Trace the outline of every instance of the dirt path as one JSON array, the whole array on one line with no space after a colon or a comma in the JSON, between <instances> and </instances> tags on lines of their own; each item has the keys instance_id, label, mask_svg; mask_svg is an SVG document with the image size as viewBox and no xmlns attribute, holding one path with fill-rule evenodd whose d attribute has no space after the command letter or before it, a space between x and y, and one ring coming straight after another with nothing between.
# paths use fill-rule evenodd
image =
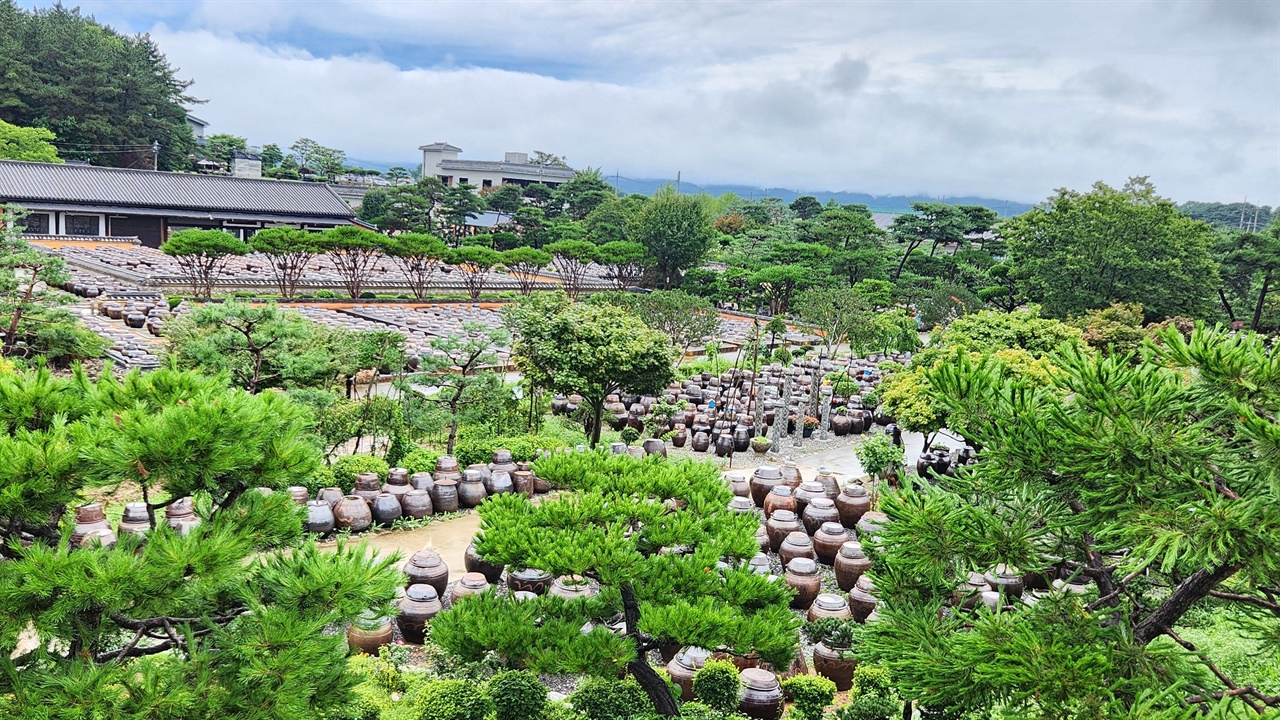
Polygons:
<instances>
[{"instance_id":1,"label":"dirt path","mask_svg":"<svg viewBox=\"0 0 1280 720\"><path fill-rule=\"evenodd\" d=\"M457 580L465 573L464 558L466 549L480 526L481 519L478 513L473 512L461 517L435 522L418 529L384 533L356 538L356 541L365 541L380 556L387 556L398 551L406 559L416 551L429 547L438 552L450 570L450 582ZM333 548L333 542L323 544L321 548Z\"/></svg>"}]
</instances>

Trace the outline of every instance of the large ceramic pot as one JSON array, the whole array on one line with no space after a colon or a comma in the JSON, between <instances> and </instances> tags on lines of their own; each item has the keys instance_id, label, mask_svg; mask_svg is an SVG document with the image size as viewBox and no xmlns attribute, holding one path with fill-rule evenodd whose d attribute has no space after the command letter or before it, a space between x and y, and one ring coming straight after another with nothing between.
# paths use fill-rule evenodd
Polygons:
<instances>
[{"instance_id":1,"label":"large ceramic pot","mask_svg":"<svg viewBox=\"0 0 1280 720\"><path fill-rule=\"evenodd\" d=\"M811 500L806 507L802 515L802 521L807 532L812 535L816 533L823 523L831 522L839 524L840 520L838 512L833 501L825 496Z\"/></svg>"},{"instance_id":2,"label":"large ceramic pot","mask_svg":"<svg viewBox=\"0 0 1280 720\"><path fill-rule=\"evenodd\" d=\"M850 540L842 544L834 561L834 572L837 585L842 591L851 591L859 579L872 566L872 561L868 558L859 542Z\"/></svg>"},{"instance_id":3,"label":"large ceramic pot","mask_svg":"<svg viewBox=\"0 0 1280 720\"><path fill-rule=\"evenodd\" d=\"M356 496L367 502L372 502L381 491L381 486L378 474L371 472L357 473L354 489L351 494Z\"/></svg>"},{"instance_id":4,"label":"large ceramic pot","mask_svg":"<svg viewBox=\"0 0 1280 720\"><path fill-rule=\"evenodd\" d=\"M449 513L459 511L460 505L457 481L451 478L436 478L430 492L434 512L441 513Z\"/></svg>"},{"instance_id":5,"label":"large ceramic pot","mask_svg":"<svg viewBox=\"0 0 1280 720\"><path fill-rule=\"evenodd\" d=\"M711 440L709 434L704 431L697 431L693 436L690 442L691 448L694 452L704 452L709 448Z\"/></svg>"},{"instance_id":6,"label":"large ceramic pot","mask_svg":"<svg viewBox=\"0 0 1280 720\"><path fill-rule=\"evenodd\" d=\"M773 487L782 484L782 475L780 469L775 466L760 466L755 471L750 481L750 487L752 498L757 507L762 507L769 492Z\"/></svg>"},{"instance_id":7,"label":"large ceramic pot","mask_svg":"<svg viewBox=\"0 0 1280 720\"><path fill-rule=\"evenodd\" d=\"M751 558L748 562L748 567L753 574L762 575L770 575L772 571L769 557L763 553L758 553Z\"/></svg>"},{"instance_id":8,"label":"large ceramic pot","mask_svg":"<svg viewBox=\"0 0 1280 720\"><path fill-rule=\"evenodd\" d=\"M814 480L822 486L824 494L830 499L835 500L840 493L840 488L836 477L827 467L820 467L817 475Z\"/></svg>"},{"instance_id":9,"label":"large ceramic pot","mask_svg":"<svg viewBox=\"0 0 1280 720\"><path fill-rule=\"evenodd\" d=\"M391 494L399 499L414 488L409 484L408 475L408 471L402 468L393 468L388 473L388 480L381 488L382 492Z\"/></svg>"},{"instance_id":10,"label":"large ceramic pot","mask_svg":"<svg viewBox=\"0 0 1280 720\"><path fill-rule=\"evenodd\" d=\"M347 636L348 643L350 648L371 655L377 655L380 648L390 643L393 636L392 622L389 618L378 616L370 611L366 611L360 618L348 627Z\"/></svg>"},{"instance_id":11,"label":"large ceramic pot","mask_svg":"<svg viewBox=\"0 0 1280 720\"><path fill-rule=\"evenodd\" d=\"M954 603L964 609L973 609L980 602L982 593L988 591L989 587L985 578L981 573L969 572L967 581L958 585L953 594Z\"/></svg>"},{"instance_id":12,"label":"large ceramic pot","mask_svg":"<svg viewBox=\"0 0 1280 720\"><path fill-rule=\"evenodd\" d=\"M553 577L549 572L538 569L527 568L507 571L507 587L514 592L529 592L539 596L545 594L553 581Z\"/></svg>"},{"instance_id":13,"label":"large ceramic pot","mask_svg":"<svg viewBox=\"0 0 1280 720\"><path fill-rule=\"evenodd\" d=\"M500 469L491 471L489 483L486 484L486 489L489 495L494 495L515 492L514 482L510 473L505 470Z\"/></svg>"},{"instance_id":14,"label":"large ceramic pot","mask_svg":"<svg viewBox=\"0 0 1280 720\"><path fill-rule=\"evenodd\" d=\"M813 536L813 542L816 555L819 562L828 565L833 565L842 545L850 539L850 534L843 526L836 522L828 522L822 524Z\"/></svg>"},{"instance_id":15,"label":"large ceramic pot","mask_svg":"<svg viewBox=\"0 0 1280 720\"><path fill-rule=\"evenodd\" d=\"M181 535L186 535L193 529L201 524L201 520L195 515L191 497L184 497L170 505L165 509L166 524Z\"/></svg>"},{"instance_id":16,"label":"large ceramic pot","mask_svg":"<svg viewBox=\"0 0 1280 720\"><path fill-rule=\"evenodd\" d=\"M515 492L526 495L528 497L533 497L535 493L535 478L532 472L528 470L517 470L511 474L513 487Z\"/></svg>"},{"instance_id":17,"label":"large ceramic pot","mask_svg":"<svg viewBox=\"0 0 1280 720\"><path fill-rule=\"evenodd\" d=\"M497 583L501 577L504 567L503 565L490 562L481 556L476 549L476 545L473 541L468 546L464 554L464 567L469 572L476 572L483 575L489 583Z\"/></svg>"},{"instance_id":18,"label":"large ceramic pot","mask_svg":"<svg viewBox=\"0 0 1280 720\"><path fill-rule=\"evenodd\" d=\"M315 499L326 502L333 508L342 498L344 494L340 488L334 487L320 488Z\"/></svg>"},{"instance_id":19,"label":"large ceramic pot","mask_svg":"<svg viewBox=\"0 0 1280 720\"><path fill-rule=\"evenodd\" d=\"M588 580L578 575L568 575L555 578L548 590L548 594L567 599L572 599L588 597L593 594Z\"/></svg>"},{"instance_id":20,"label":"large ceramic pot","mask_svg":"<svg viewBox=\"0 0 1280 720\"><path fill-rule=\"evenodd\" d=\"M424 642L426 627L430 620L444 609L434 586L424 584L413 584L406 589L405 596L399 602L399 612L395 619L397 625L405 642L420 645Z\"/></svg>"},{"instance_id":21,"label":"large ceramic pot","mask_svg":"<svg viewBox=\"0 0 1280 720\"><path fill-rule=\"evenodd\" d=\"M749 498L744 497L734 496L728 505L729 511L738 514L751 514L755 512L756 508Z\"/></svg>"},{"instance_id":22,"label":"large ceramic pot","mask_svg":"<svg viewBox=\"0 0 1280 720\"><path fill-rule=\"evenodd\" d=\"M463 472L463 476L465 481L468 472L474 472L479 474L482 483L488 488L491 477L491 471L487 463L476 463L468 466Z\"/></svg>"},{"instance_id":23,"label":"large ceramic pot","mask_svg":"<svg viewBox=\"0 0 1280 720\"><path fill-rule=\"evenodd\" d=\"M784 463L780 470L783 482L794 489L798 488L803 480L800 470L794 460L788 459Z\"/></svg>"},{"instance_id":24,"label":"large ceramic pot","mask_svg":"<svg viewBox=\"0 0 1280 720\"><path fill-rule=\"evenodd\" d=\"M76 520L74 529L70 539L71 547L81 547L82 543L89 534L94 532L95 536L102 534L95 531L105 531L110 532L110 526L106 519L100 503L94 502L81 505L75 509L75 516Z\"/></svg>"},{"instance_id":25,"label":"large ceramic pot","mask_svg":"<svg viewBox=\"0 0 1280 720\"><path fill-rule=\"evenodd\" d=\"M869 423L866 412L861 410L857 410L850 413L850 434L855 435L861 434L866 431Z\"/></svg>"},{"instance_id":26,"label":"large ceramic pot","mask_svg":"<svg viewBox=\"0 0 1280 720\"><path fill-rule=\"evenodd\" d=\"M412 489L400 497L400 502L403 516L420 519L431 515L433 511L433 504L429 492L425 490Z\"/></svg>"},{"instance_id":27,"label":"large ceramic pot","mask_svg":"<svg viewBox=\"0 0 1280 720\"><path fill-rule=\"evenodd\" d=\"M830 426L834 435L840 437L849 435L852 427L852 418L844 414L837 414L830 417Z\"/></svg>"},{"instance_id":28,"label":"large ceramic pot","mask_svg":"<svg viewBox=\"0 0 1280 720\"><path fill-rule=\"evenodd\" d=\"M763 524L758 527L755 537L762 553L767 553L772 551L771 539L768 530Z\"/></svg>"},{"instance_id":29,"label":"large ceramic pot","mask_svg":"<svg viewBox=\"0 0 1280 720\"><path fill-rule=\"evenodd\" d=\"M722 433L716 437L714 443L716 456L721 457L727 457L732 455L734 451L734 441L731 435L727 433Z\"/></svg>"},{"instance_id":30,"label":"large ceramic pot","mask_svg":"<svg viewBox=\"0 0 1280 720\"><path fill-rule=\"evenodd\" d=\"M302 505L306 505L310 498L308 488L301 486L290 486L286 489L292 500L297 504Z\"/></svg>"},{"instance_id":31,"label":"large ceramic pot","mask_svg":"<svg viewBox=\"0 0 1280 720\"><path fill-rule=\"evenodd\" d=\"M453 585L450 595L450 603L454 604L464 597L481 594L489 590L491 586L482 574L477 572L467 572L459 581Z\"/></svg>"},{"instance_id":32,"label":"large ceramic pot","mask_svg":"<svg viewBox=\"0 0 1280 720\"><path fill-rule=\"evenodd\" d=\"M746 452L750 447L753 434L753 428L749 425L738 424L734 429L732 435L734 450L737 452Z\"/></svg>"},{"instance_id":33,"label":"large ceramic pot","mask_svg":"<svg viewBox=\"0 0 1280 720\"><path fill-rule=\"evenodd\" d=\"M449 569L439 554L432 549L424 548L411 556L401 568L407 578L406 585L421 584L428 584L435 588L438 596L443 596L448 585L449 575Z\"/></svg>"},{"instance_id":34,"label":"large ceramic pot","mask_svg":"<svg viewBox=\"0 0 1280 720\"><path fill-rule=\"evenodd\" d=\"M437 458L435 470L433 477L437 483L443 478L447 478L458 482L461 478L461 472L456 457L445 455Z\"/></svg>"},{"instance_id":35,"label":"large ceramic pot","mask_svg":"<svg viewBox=\"0 0 1280 720\"><path fill-rule=\"evenodd\" d=\"M794 490L797 508L795 510L798 516L802 517L806 507L814 499L826 497L824 490L821 484L815 481L806 481L801 483L799 487Z\"/></svg>"},{"instance_id":36,"label":"large ceramic pot","mask_svg":"<svg viewBox=\"0 0 1280 720\"><path fill-rule=\"evenodd\" d=\"M689 437L687 429L683 424L677 424L674 432L671 437L671 442L674 448L682 448L687 444Z\"/></svg>"},{"instance_id":37,"label":"large ceramic pot","mask_svg":"<svg viewBox=\"0 0 1280 720\"><path fill-rule=\"evenodd\" d=\"M832 593L820 593L811 605L807 614L807 619L811 622L823 618L847 619L852 615L848 602L840 595Z\"/></svg>"},{"instance_id":38,"label":"large ceramic pot","mask_svg":"<svg viewBox=\"0 0 1280 720\"><path fill-rule=\"evenodd\" d=\"M785 567L792 559L800 558L808 558L816 561L816 555L813 542L809 535L801 531L795 531L788 534L780 545L778 552L780 560Z\"/></svg>"},{"instance_id":39,"label":"large ceramic pot","mask_svg":"<svg viewBox=\"0 0 1280 720\"><path fill-rule=\"evenodd\" d=\"M781 687L776 675L772 672L758 668L743 670L740 676L741 686L739 697L738 711L743 715L760 720L779 720L783 711L783 696Z\"/></svg>"},{"instance_id":40,"label":"large ceramic pot","mask_svg":"<svg viewBox=\"0 0 1280 720\"><path fill-rule=\"evenodd\" d=\"M370 511L374 523L383 526L388 526L401 517L402 509L397 496L390 493L379 493L370 503Z\"/></svg>"},{"instance_id":41,"label":"large ceramic pot","mask_svg":"<svg viewBox=\"0 0 1280 720\"><path fill-rule=\"evenodd\" d=\"M515 472L517 468L510 450L505 448L498 448L493 451L489 467L491 471L503 470L509 473Z\"/></svg>"},{"instance_id":42,"label":"large ceramic pot","mask_svg":"<svg viewBox=\"0 0 1280 720\"><path fill-rule=\"evenodd\" d=\"M145 502L128 502L125 507L122 518L117 527L117 532L119 536L129 535L144 537L150 532L150 521Z\"/></svg>"},{"instance_id":43,"label":"large ceramic pot","mask_svg":"<svg viewBox=\"0 0 1280 720\"><path fill-rule=\"evenodd\" d=\"M889 523L888 518L884 513L876 511L867 511L858 522L856 526L856 532L859 540L864 540L870 538L878 538L882 528Z\"/></svg>"},{"instance_id":44,"label":"large ceramic pot","mask_svg":"<svg viewBox=\"0 0 1280 720\"><path fill-rule=\"evenodd\" d=\"M871 502L864 487L858 484L852 484L843 488L838 496L834 500L841 524L850 529L856 528L858 522L870 508Z\"/></svg>"},{"instance_id":45,"label":"large ceramic pot","mask_svg":"<svg viewBox=\"0 0 1280 720\"><path fill-rule=\"evenodd\" d=\"M323 535L327 535L335 529L336 519L331 506L325 500L314 500L307 503L307 518L305 522L305 528L307 532Z\"/></svg>"},{"instance_id":46,"label":"large ceramic pot","mask_svg":"<svg viewBox=\"0 0 1280 720\"><path fill-rule=\"evenodd\" d=\"M815 671L821 676L835 683L837 690L843 692L852 689L854 671L857 667L857 660L851 657L847 658L843 656L847 649L831 649L823 643L819 643L814 646L813 653L813 663Z\"/></svg>"},{"instance_id":47,"label":"large ceramic pot","mask_svg":"<svg viewBox=\"0 0 1280 720\"><path fill-rule=\"evenodd\" d=\"M757 455L765 455L772 446L772 440L764 436L756 436L751 439L749 443L751 450Z\"/></svg>"},{"instance_id":48,"label":"large ceramic pot","mask_svg":"<svg viewBox=\"0 0 1280 720\"><path fill-rule=\"evenodd\" d=\"M782 509L797 512L797 499L794 497L793 492L788 486L782 485L778 485L772 489L766 497L763 509L766 518L770 517L776 510Z\"/></svg>"},{"instance_id":49,"label":"large ceramic pot","mask_svg":"<svg viewBox=\"0 0 1280 720\"><path fill-rule=\"evenodd\" d=\"M791 587L797 592L790 602L791 609L806 611L820 593L821 585L821 579L818 573L817 565L812 559L800 557L793 560L785 566L784 581Z\"/></svg>"},{"instance_id":50,"label":"large ceramic pot","mask_svg":"<svg viewBox=\"0 0 1280 720\"><path fill-rule=\"evenodd\" d=\"M681 690L681 700L685 702L692 701L695 697L693 686L693 678L695 673L704 666L709 656L709 652L699 647L690 646L677 653L673 659L667 664L666 668L671 679Z\"/></svg>"},{"instance_id":51,"label":"large ceramic pot","mask_svg":"<svg viewBox=\"0 0 1280 720\"><path fill-rule=\"evenodd\" d=\"M410 486L414 489L422 490L430 492L434 484L434 479L430 472L418 472L410 476L409 481Z\"/></svg>"},{"instance_id":52,"label":"large ceramic pot","mask_svg":"<svg viewBox=\"0 0 1280 720\"><path fill-rule=\"evenodd\" d=\"M346 495L332 508L335 519L335 528L339 530L347 530L351 532L361 532L369 528L373 520L372 514L369 505L361 498L354 495Z\"/></svg>"},{"instance_id":53,"label":"large ceramic pot","mask_svg":"<svg viewBox=\"0 0 1280 720\"><path fill-rule=\"evenodd\" d=\"M768 535L771 552L778 552L785 539L790 533L803 530L803 526L792 511L786 510L777 510L767 521L765 525Z\"/></svg>"},{"instance_id":54,"label":"large ceramic pot","mask_svg":"<svg viewBox=\"0 0 1280 720\"><path fill-rule=\"evenodd\" d=\"M477 471L469 469L464 473L462 481L458 483L457 490L459 505L464 508L470 508L478 506L487 496L487 491L484 484L484 477Z\"/></svg>"},{"instance_id":55,"label":"large ceramic pot","mask_svg":"<svg viewBox=\"0 0 1280 720\"><path fill-rule=\"evenodd\" d=\"M744 473L734 471L725 473L724 478L735 496L751 498L751 494L750 483Z\"/></svg>"},{"instance_id":56,"label":"large ceramic pot","mask_svg":"<svg viewBox=\"0 0 1280 720\"><path fill-rule=\"evenodd\" d=\"M641 447L646 455L659 455L663 457L667 456L666 444L661 439L655 438L648 438L643 441Z\"/></svg>"},{"instance_id":57,"label":"large ceramic pot","mask_svg":"<svg viewBox=\"0 0 1280 720\"><path fill-rule=\"evenodd\" d=\"M849 594L849 604L853 619L861 623L866 622L878 603L878 599L874 594L874 587L870 582L868 576L862 575Z\"/></svg>"},{"instance_id":58,"label":"large ceramic pot","mask_svg":"<svg viewBox=\"0 0 1280 720\"><path fill-rule=\"evenodd\" d=\"M1021 598L1025 586L1022 573L1016 569L1001 563L993 570L984 575L992 591L998 592L1010 598Z\"/></svg>"}]
</instances>

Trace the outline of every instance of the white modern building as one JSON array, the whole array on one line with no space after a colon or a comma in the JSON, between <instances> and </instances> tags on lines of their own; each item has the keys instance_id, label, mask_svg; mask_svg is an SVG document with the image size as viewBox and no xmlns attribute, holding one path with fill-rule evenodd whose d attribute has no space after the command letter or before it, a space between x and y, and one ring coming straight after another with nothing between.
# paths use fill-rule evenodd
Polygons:
<instances>
[{"instance_id":1,"label":"white modern building","mask_svg":"<svg viewBox=\"0 0 1280 720\"><path fill-rule=\"evenodd\" d=\"M458 160L461 149L446 142L437 142L419 147L423 154L423 177L433 176L450 186L467 183L481 189L512 183L524 186L538 183L555 186L572 179L577 172L570 168L534 164L529 162L528 154L520 152L507 152L503 161Z\"/></svg>"}]
</instances>

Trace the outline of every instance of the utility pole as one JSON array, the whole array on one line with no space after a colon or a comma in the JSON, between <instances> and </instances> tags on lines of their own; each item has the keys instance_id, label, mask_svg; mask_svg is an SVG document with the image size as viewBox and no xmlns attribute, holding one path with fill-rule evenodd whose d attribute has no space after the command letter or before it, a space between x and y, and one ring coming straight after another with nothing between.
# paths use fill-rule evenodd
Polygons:
<instances>
[{"instance_id":1,"label":"utility pole","mask_svg":"<svg viewBox=\"0 0 1280 720\"><path fill-rule=\"evenodd\" d=\"M620 189L619 180L620 174L619 170L615 169L615 195L620 195Z\"/></svg>"},{"instance_id":2,"label":"utility pole","mask_svg":"<svg viewBox=\"0 0 1280 720\"><path fill-rule=\"evenodd\" d=\"M677 194L680 194L681 184L681 171L677 171Z\"/></svg>"},{"instance_id":3,"label":"utility pole","mask_svg":"<svg viewBox=\"0 0 1280 720\"><path fill-rule=\"evenodd\" d=\"M153 141L152 145L153 157L153 170L158 170L158 156L160 148L158 141Z\"/></svg>"}]
</instances>

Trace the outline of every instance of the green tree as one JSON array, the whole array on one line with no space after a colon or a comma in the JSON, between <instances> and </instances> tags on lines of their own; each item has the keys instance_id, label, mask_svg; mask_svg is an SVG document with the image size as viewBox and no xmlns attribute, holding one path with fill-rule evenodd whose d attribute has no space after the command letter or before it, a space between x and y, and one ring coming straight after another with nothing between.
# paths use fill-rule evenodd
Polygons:
<instances>
[{"instance_id":1,"label":"green tree","mask_svg":"<svg viewBox=\"0 0 1280 720\"><path fill-rule=\"evenodd\" d=\"M462 333L431 339L431 347L434 352L431 356L423 358L424 364L416 384L428 388L434 388L434 392L425 394L415 389L426 401L436 403L444 410L449 431L446 446L446 453L453 454L459 426L467 417L465 413L468 407L483 402L489 397L502 391L502 377L494 371L482 369L499 365L497 349L510 344L510 333L504 328L492 328L476 322L465 322L462 327Z\"/></svg>"},{"instance_id":2,"label":"green tree","mask_svg":"<svg viewBox=\"0 0 1280 720\"><path fill-rule=\"evenodd\" d=\"M250 247L244 242L222 230L187 229L174 233L161 247L161 252L175 258L183 274L191 285L194 297L212 298L215 284L222 274L231 258L249 253Z\"/></svg>"},{"instance_id":3,"label":"green tree","mask_svg":"<svg viewBox=\"0 0 1280 720\"><path fill-rule=\"evenodd\" d=\"M247 151L247 139L236 135L219 133L206 136L202 149L204 156L230 167L235 151Z\"/></svg>"},{"instance_id":4,"label":"green tree","mask_svg":"<svg viewBox=\"0 0 1280 720\"><path fill-rule=\"evenodd\" d=\"M1169 330L1136 366L1128 358L1066 350L1052 358L1058 368L1050 390L1014 382L986 363L966 360L936 365L928 380L963 436L980 449L979 461L936 487L916 487L883 496L880 506L889 518L881 533L872 574L880 600L878 623L869 625L860 653L885 664L902 696L963 710L1000 706L1039 717L1108 718L1191 718L1220 696L1228 707L1217 707L1219 717L1243 717L1249 704L1260 716L1280 705L1280 701L1228 676L1179 632L1195 607L1238 606L1242 632L1275 648L1280 634L1274 588L1280 576L1276 487L1280 357L1257 336L1199 329L1189 339ZM1033 573L1052 570L1091 583L1097 593L1053 592L1033 605L1004 596L1007 612L941 610L970 571L1002 565Z\"/></svg>"},{"instance_id":5,"label":"green tree","mask_svg":"<svg viewBox=\"0 0 1280 720\"><path fill-rule=\"evenodd\" d=\"M679 285L680 277L685 270L696 267L713 243L712 219L701 199L677 194L669 187L656 193L653 199L644 204L628 223L628 235L630 239L645 246L654 260L655 268L665 290Z\"/></svg>"},{"instance_id":6,"label":"green tree","mask_svg":"<svg viewBox=\"0 0 1280 720\"><path fill-rule=\"evenodd\" d=\"M602 583L599 597L569 602L548 595L524 602L490 593L468 598L432 620L433 639L465 660L476 660L492 652L510 666L549 672L587 673L598 678L614 678L625 669L635 678L660 716L680 714L669 687L645 658L649 650L670 642L748 654L753 651L775 666L786 667L795 654L799 621L787 608L791 592L785 585L751 573L744 562L759 550L753 538L758 523L753 518L728 512L729 493L714 465L598 453L558 453L536 462L538 476L571 492L535 505L521 494L496 495L481 506L482 529L477 548L485 557L512 567L540 568L557 575L576 574ZM591 714L602 700L598 680L585 682L583 694L574 696L574 706ZM622 614L626 634L615 634L598 619ZM684 547L681 553L653 552L657 547ZM642 708L628 707L626 718ZM731 567L716 569L723 558ZM586 687L597 688L588 699Z\"/></svg>"},{"instance_id":7,"label":"green tree","mask_svg":"<svg viewBox=\"0 0 1280 720\"><path fill-rule=\"evenodd\" d=\"M359 298L364 285L368 278L371 269L386 245L386 237L355 225L342 225L323 231L316 239L316 247L327 255L334 264L350 297L354 299Z\"/></svg>"},{"instance_id":8,"label":"green tree","mask_svg":"<svg viewBox=\"0 0 1280 720\"><path fill-rule=\"evenodd\" d=\"M597 246L583 240L562 240L545 246L545 250L551 255L551 261L560 276L564 289L570 298L577 298L581 292L586 275L597 256Z\"/></svg>"},{"instance_id":9,"label":"green tree","mask_svg":"<svg viewBox=\"0 0 1280 720\"><path fill-rule=\"evenodd\" d=\"M437 179L432 177L423 179L411 185L401 185L387 190L375 189L366 194L358 216L363 220L373 223L386 232L393 233L434 233L437 228L437 208L444 199L446 187Z\"/></svg>"},{"instance_id":10,"label":"green tree","mask_svg":"<svg viewBox=\"0 0 1280 720\"><path fill-rule=\"evenodd\" d=\"M816 217L823 212L823 207L819 201L812 196L805 195L797 197L788 207L798 217L802 220L810 220Z\"/></svg>"},{"instance_id":11,"label":"green tree","mask_svg":"<svg viewBox=\"0 0 1280 720\"><path fill-rule=\"evenodd\" d=\"M1220 263L1223 286L1217 291L1224 309L1231 321L1243 320L1244 312L1251 310L1250 329L1258 331L1264 328L1263 319L1269 295L1274 292L1280 270L1280 219L1260 233L1227 231L1215 246L1215 254ZM1236 308L1242 310L1241 317L1237 317Z\"/></svg>"},{"instance_id":12,"label":"green tree","mask_svg":"<svg viewBox=\"0 0 1280 720\"><path fill-rule=\"evenodd\" d=\"M307 266L319 251L315 243L317 234L306 231L290 228L279 227L260 230L250 239L249 244L253 251L265 256L275 278L282 297L287 299L293 297Z\"/></svg>"},{"instance_id":13,"label":"green tree","mask_svg":"<svg viewBox=\"0 0 1280 720\"><path fill-rule=\"evenodd\" d=\"M486 207L499 215L499 222L503 216L512 217L523 204L523 193L519 185L512 183L507 183L499 186L484 196Z\"/></svg>"},{"instance_id":14,"label":"green tree","mask_svg":"<svg viewBox=\"0 0 1280 720\"><path fill-rule=\"evenodd\" d=\"M278 144L269 143L262 146L261 152L259 153L264 170L278 167L284 159L284 154Z\"/></svg>"},{"instance_id":15,"label":"green tree","mask_svg":"<svg viewBox=\"0 0 1280 720\"><path fill-rule=\"evenodd\" d=\"M964 234L971 224L971 218L959 207L943 203L927 202L911 202L913 212L900 215L894 218L890 232L895 241L906 247L892 278L895 282L902 273L904 265L915 250L927 242L932 242L929 256L933 258L938 244L959 243L964 240Z\"/></svg>"},{"instance_id":16,"label":"green tree","mask_svg":"<svg viewBox=\"0 0 1280 720\"><path fill-rule=\"evenodd\" d=\"M483 292L487 275L496 266L502 263L502 255L491 248L473 245L465 245L448 253L444 261L454 268L461 274L463 282L472 300L478 299Z\"/></svg>"},{"instance_id":17,"label":"green tree","mask_svg":"<svg viewBox=\"0 0 1280 720\"><path fill-rule=\"evenodd\" d=\"M1213 239L1210 227L1181 215L1173 203L1156 195L1154 187L1143 177L1137 177L1118 190L1098 182L1088 194L1063 189L1039 207L1005 222L1000 229L1007 241L1016 279L1025 284L1027 295L1040 301L1046 314L1059 318L1082 314L1088 309L1105 307L1114 301L1142 303L1150 321L1176 315L1201 317L1209 311L1219 283L1217 266L1210 254Z\"/></svg>"},{"instance_id":18,"label":"green tree","mask_svg":"<svg viewBox=\"0 0 1280 720\"><path fill-rule=\"evenodd\" d=\"M610 292L593 294L588 301L594 303L607 303L622 307L642 320L648 327L660 331L670 339L671 346L679 350L681 356L695 346L699 346L713 338L720 331L720 319L714 307L708 300L677 290L668 291L660 290L646 293Z\"/></svg>"},{"instance_id":19,"label":"green tree","mask_svg":"<svg viewBox=\"0 0 1280 720\"><path fill-rule=\"evenodd\" d=\"M182 81L148 35L124 35L71 8L55 5L46 9L24 10L11 0L0 1L0 25L4 30L0 52L0 120L23 128L45 128L57 137L65 159L89 160L97 164L151 169L153 160L152 142L160 144L159 169L180 170L186 168L196 143L186 117L186 107L199 101L185 93L191 81Z\"/></svg>"},{"instance_id":20,"label":"green tree","mask_svg":"<svg viewBox=\"0 0 1280 720\"><path fill-rule=\"evenodd\" d=\"M797 316L805 322L815 326L821 331L824 346L829 356L833 356L835 349L844 342L850 330L860 324L871 322L872 311L862 294L850 288L835 289L813 288L804 291L795 296L793 304Z\"/></svg>"},{"instance_id":21,"label":"green tree","mask_svg":"<svg viewBox=\"0 0 1280 720\"><path fill-rule=\"evenodd\" d=\"M577 173L574 178L556 187L552 194L551 206L573 221L583 221L595 208L616 197L612 187L602 179L600 169L589 168Z\"/></svg>"},{"instance_id":22,"label":"green tree","mask_svg":"<svg viewBox=\"0 0 1280 720\"><path fill-rule=\"evenodd\" d=\"M553 261L550 253L530 247L517 247L502 252L502 262L516 279L522 295L529 296L535 287L540 273Z\"/></svg>"},{"instance_id":23,"label":"green tree","mask_svg":"<svg viewBox=\"0 0 1280 720\"><path fill-rule=\"evenodd\" d=\"M771 315L786 314L792 297L797 291L811 283L813 275L807 268L797 264L773 265L762 268L751 275L749 282L766 301Z\"/></svg>"},{"instance_id":24,"label":"green tree","mask_svg":"<svg viewBox=\"0 0 1280 720\"><path fill-rule=\"evenodd\" d=\"M388 169L384 176L386 180L394 186L400 185L405 181L411 180L411 176L406 168L399 166L395 166Z\"/></svg>"},{"instance_id":25,"label":"green tree","mask_svg":"<svg viewBox=\"0 0 1280 720\"><path fill-rule=\"evenodd\" d=\"M59 156L57 149L52 143L57 137L46 128L38 127L29 128L16 126L0 119L0 159L55 163L63 162Z\"/></svg>"},{"instance_id":26,"label":"green tree","mask_svg":"<svg viewBox=\"0 0 1280 720\"><path fill-rule=\"evenodd\" d=\"M518 366L534 385L556 392L582 395L591 415L590 440L592 448L599 442L604 401L608 394L622 390L645 394L656 394L674 377L673 362L674 354L666 337L623 309L607 304L571 304L566 295L550 293L532 296L504 310L504 318L516 337L514 356Z\"/></svg>"},{"instance_id":27,"label":"green tree","mask_svg":"<svg viewBox=\"0 0 1280 720\"><path fill-rule=\"evenodd\" d=\"M451 237L456 246L467 227L466 223L480 214L485 208L484 200L475 193L475 187L469 184L464 183L454 186L447 186L439 203L438 215Z\"/></svg>"},{"instance_id":28,"label":"green tree","mask_svg":"<svg viewBox=\"0 0 1280 720\"><path fill-rule=\"evenodd\" d=\"M389 238L384 244L384 250L396 263L414 293L415 297L420 300L426 296L428 286L435 273L447 256L449 252L442 240L431 235L415 233L406 233Z\"/></svg>"},{"instance_id":29,"label":"green tree","mask_svg":"<svg viewBox=\"0 0 1280 720\"><path fill-rule=\"evenodd\" d=\"M583 222L587 239L599 245L604 245L610 242L629 240L627 228L631 219L641 206L647 202L648 198L642 195L630 195L626 197L608 200L595 207L586 217Z\"/></svg>"},{"instance_id":30,"label":"green tree","mask_svg":"<svg viewBox=\"0 0 1280 720\"><path fill-rule=\"evenodd\" d=\"M649 261L649 254L645 247L639 243L627 241L612 241L598 247L596 254L596 262L607 270L614 280L618 289L623 290L636 284L643 275Z\"/></svg>"}]
</instances>

